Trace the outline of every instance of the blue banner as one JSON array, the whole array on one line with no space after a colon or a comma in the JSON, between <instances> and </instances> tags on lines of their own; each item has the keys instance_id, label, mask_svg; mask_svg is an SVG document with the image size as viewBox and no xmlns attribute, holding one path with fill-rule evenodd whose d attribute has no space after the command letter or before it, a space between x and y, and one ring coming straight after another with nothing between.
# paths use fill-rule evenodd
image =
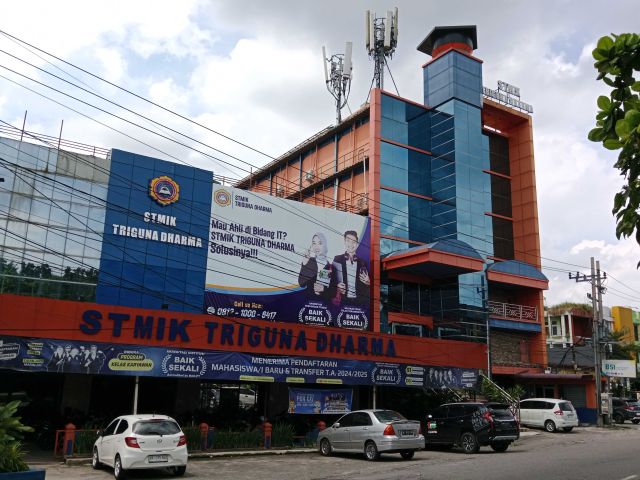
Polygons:
<instances>
[{"instance_id":1,"label":"blue banner","mask_svg":"<svg viewBox=\"0 0 640 480\"><path fill-rule=\"evenodd\" d=\"M425 384L425 370L439 368L394 363L295 356L277 356L232 352L191 350L161 347L147 347L131 345L0 336L0 368L27 371L65 373L194 378L254 382L278 382L294 384L355 385L382 385L423 388ZM457 386L463 382L470 383L472 377L466 377L467 373L477 380L477 371L450 368L441 370L456 372Z\"/></svg>"},{"instance_id":2,"label":"blue banner","mask_svg":"<svg viewBox=\"0 0 640 480\"><path fill-rule=\"evenodd\" d=\"M311 389L289 388L289 404L288 413L294 414L344 414L351 411L353 390L349 389Z\"/></svg>"},{"instance_id":3,"label":"blue banner","mask_svg":"<svg viewBox=\"0 0 640 480\"><path fill-rule=\"evenodd\" d=\"M454 389L467 388L475 388L478 380L478 371L474 369L467 369L452 367L425 367L425 387L435 389L445 389L450 388Z\"/></svg>"}]
</instances>

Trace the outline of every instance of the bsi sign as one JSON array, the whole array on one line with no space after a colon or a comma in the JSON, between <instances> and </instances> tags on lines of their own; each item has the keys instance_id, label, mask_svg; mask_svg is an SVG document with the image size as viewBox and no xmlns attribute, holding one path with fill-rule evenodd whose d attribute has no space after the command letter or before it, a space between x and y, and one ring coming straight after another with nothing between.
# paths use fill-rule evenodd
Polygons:
<instances>
[{"instance_id":1,"label":"bsi sign","mask_svg":"<svg viewBox=\"0 0 640 480\"><path fill-rule=\"evenodd\" d=\"M602 365L602 374L609 377L624 378L636 378L636 364L635 360L603 360Z\"/></svg>"}]
</instances>

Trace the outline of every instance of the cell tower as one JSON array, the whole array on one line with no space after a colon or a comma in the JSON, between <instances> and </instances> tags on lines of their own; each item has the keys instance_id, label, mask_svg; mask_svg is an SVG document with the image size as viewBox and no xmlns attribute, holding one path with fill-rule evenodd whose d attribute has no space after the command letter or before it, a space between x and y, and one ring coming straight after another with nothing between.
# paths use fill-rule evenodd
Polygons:
<instances>
[{"instance_id":1,"label":"cell tower","mask_svg":"<svg viewBox=\"0 0 640 480\"><path fill-rule=\"evenodd\" d=\"M326 50L323 45L322 51L326 86L328 90L335 99L336 103L336 125L341 122L341 109L346 105L350 91L352 75L352 42L346 42L345 54L334 54L329 59L326 55Z\"/></svg>"},{"instance_id":2,"label":"cell tower","mask_svg":"<svg viewBox=\"0 0 640 480\"><path fill-rule=\"evenodd\" d=\"M374 76L375 86L382 89L384 82L384 68L386 61L386 57L391 58L397 45L398 33L398 9L397 6L393 12L387 11L386 17L377 18L375 13L367 10L366 15L366 26L365 30L366 36L365 40L367 52L374 62Z\"/></svg>"}]
</instances>

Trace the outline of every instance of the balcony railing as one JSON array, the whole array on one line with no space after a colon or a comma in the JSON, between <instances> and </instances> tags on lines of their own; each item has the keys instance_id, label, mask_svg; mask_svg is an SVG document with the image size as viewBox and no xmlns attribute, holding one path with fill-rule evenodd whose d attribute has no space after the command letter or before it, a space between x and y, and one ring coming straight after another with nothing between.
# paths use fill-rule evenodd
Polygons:
<instances>
[{"instance_id":1,"label":"balcony railing","mask_svg":"<svg viewBox=\"0 0 640 480\"><path fill-rule=\"evenodd\" d=\"M528 306L490 301L488 303L489 314L494 318L526 322L533 322L538 323L537 308Z\"/></svg>"}]
</instances>

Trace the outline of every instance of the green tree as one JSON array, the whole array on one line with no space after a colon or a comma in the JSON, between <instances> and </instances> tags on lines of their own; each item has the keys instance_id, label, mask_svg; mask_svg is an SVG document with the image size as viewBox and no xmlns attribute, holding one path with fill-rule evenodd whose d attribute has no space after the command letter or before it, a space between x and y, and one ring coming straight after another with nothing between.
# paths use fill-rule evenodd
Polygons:
<instances>
[{"instance_id":1,"label":"green tree","mask_svg":"<svg viewBox=\"0 0 640 480\"><path fill-rule=\"evenodd\" d=\"M596 61L594 66L598 72L598 79L611 88L609 96L598 96L597 103L599 110L596 115L596 127L591 130L588 135L589 140L602 143L605 148L611 150L620 150L615 166L625 178L626 183L614 198L613 212L617 221L616 234L618 238L632 236L635 230L636 241L640 243L640 102L637 92L640 92L640 82L634 77L640 70L640 34L624 34L601 37L592 53Z\"/></svg>"}]
</instances>

